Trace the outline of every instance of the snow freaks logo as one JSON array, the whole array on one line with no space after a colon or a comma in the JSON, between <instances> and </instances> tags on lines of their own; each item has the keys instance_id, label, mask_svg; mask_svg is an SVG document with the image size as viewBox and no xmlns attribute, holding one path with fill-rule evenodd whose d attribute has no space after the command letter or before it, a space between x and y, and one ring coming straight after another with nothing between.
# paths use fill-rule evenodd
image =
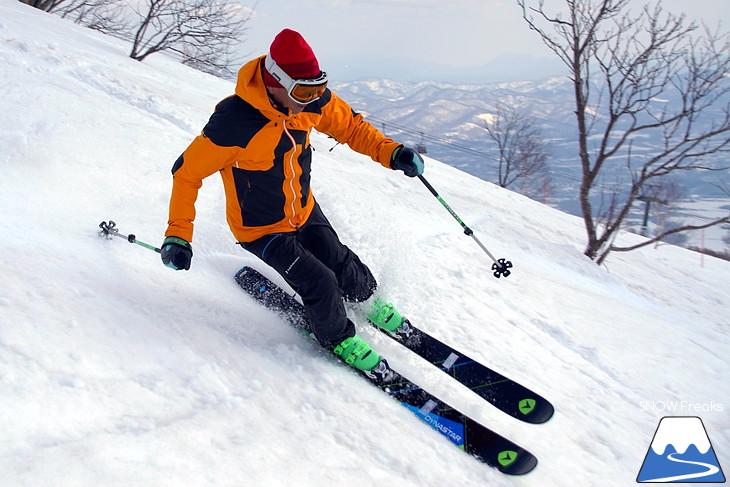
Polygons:
<instances>
[{"instance_id":1,"label":"snow freaks logo","mask_svg":"<svg viewBox=\"0 0 730 487\"><path fill-rule=\"evenodd\" d=\"M713 483L722 483L726 480L708 436L703 423L699 417L680 416L668 416L661 419L648 450L637 478L638 483L649 482L661 483L680 482Z\"/></svg>"}]
</instances>

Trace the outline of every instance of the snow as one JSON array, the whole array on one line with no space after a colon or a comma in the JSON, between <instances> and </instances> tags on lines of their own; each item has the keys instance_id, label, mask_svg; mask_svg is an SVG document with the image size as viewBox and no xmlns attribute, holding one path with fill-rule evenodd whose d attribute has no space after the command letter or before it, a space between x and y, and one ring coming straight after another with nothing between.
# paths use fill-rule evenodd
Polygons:
<instances>
[{"instance_id":1,"label":"snow","mask_svg":"<svg viewBox=\"0 0 730 487\"><path fill-rule=\"evenodd\" d=\"M675 401L714 405L700 414L721 464L730 464L730 390L728 386L730 262L707 257L669 245L612 255L602 268L583 257L583 222L429 159L425 176L497 257L506 257L515 264L511 277L492 278L489 260L420 182L386 170L364 157L315 133L313 190L343 240L367 262L380 281L380 292L421 328L532 388L555 403L556 415L547 425L526 425L507 416L367 327L359 328L395 366L464 411L537 454L541 464L527 477L507 477L465 455L420 421L243 294L232 277L245 264L275 276L234 243L225 223L222 187L216 176L205 182L198 201L193 265L190 272L174 272L162 265L157 254L119 239L105 240L96 236L99 222L110 219L143 242L159 244L166 228L171 164L203 126L216 103L233 92L232 84L189 69L159 54L142 63L127 58L128 45L10 0L0 1L0 148L0 484L4 486L113 486L370 485L427 486L451 485L566 486L566 476L581 486L632 486L664 409L646 406Z\"/></svg>"}]
</instances>

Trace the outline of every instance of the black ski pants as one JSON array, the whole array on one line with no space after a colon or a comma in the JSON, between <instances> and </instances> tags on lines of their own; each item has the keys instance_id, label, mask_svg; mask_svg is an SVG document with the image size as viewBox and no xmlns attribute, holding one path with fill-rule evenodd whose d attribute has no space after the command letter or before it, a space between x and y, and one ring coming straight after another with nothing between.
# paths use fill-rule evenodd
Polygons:
<instances>
[{"instance_id":1,"label":"black ski pants","mask_svg":"<svg viewBox=\"0 0 730 487\"><path fill-rule=\"evenodd\" d=\"M352 302L364 301L373 294L377 286L376 280L366 265L362 263L358 256L342 243L319 206L315 204L312 214L306 223L296 231L284 233L269 234L249 243L241 243L242 247L254 254L278 272L301 297L312 325L314 335L323 347L332 348L346 338L355 335L354 324L347 318L343 299Z\"/></svg>"}]
</instances>

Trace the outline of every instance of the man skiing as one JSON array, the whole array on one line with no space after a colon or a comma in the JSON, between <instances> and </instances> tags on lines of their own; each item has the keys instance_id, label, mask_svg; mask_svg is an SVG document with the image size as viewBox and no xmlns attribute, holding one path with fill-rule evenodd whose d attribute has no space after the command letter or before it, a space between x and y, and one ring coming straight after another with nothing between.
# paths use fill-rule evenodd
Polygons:
<instances>
[{"instance_id":1,"label":"man skiing","mask_svg":"<svg viewBox=\"0 0 730 487\"><path fill-rule=\"evenodd\" d=\"M238 243L277 271L301 297L313 328L312 332L319 343L356 368L368 372L380 364L380 357L357 333L352 322L347 318L343 300L360 303L374 294L377 283L367 266L339 238L310 191L311 148L309 139L312 128L328 135L388 168L402 171L411 178L423 173L424 161L418 153L384 136L327 87L328 76L322 71L312 49L300 34L285 28L273 40L268 54L246 63L239 71L235 94L220 101L205 127L174 164L168 226L161 249L162 263L176 270L189 270L193 253L191 245L197 193L205 178L219 171L225 188L227 221Z\"/></svg>"}]
</instances>

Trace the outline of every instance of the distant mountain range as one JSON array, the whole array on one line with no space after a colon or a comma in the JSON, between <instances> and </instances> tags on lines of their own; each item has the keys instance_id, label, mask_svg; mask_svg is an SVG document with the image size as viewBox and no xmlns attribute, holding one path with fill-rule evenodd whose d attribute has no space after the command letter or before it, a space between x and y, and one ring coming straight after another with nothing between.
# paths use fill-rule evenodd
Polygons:
<instances>
[{"instance_id":1,"label":"distant mountain range","mask_svg":"<svg viewBox=\"0 0 730 487\"><path fill-rule=\"evenodd\" d=\"M533 188L530 197L571 214L581 215L577 196L581 174L577 144L577 132L574 111L573 86L565 75L526 81L507 81L478 84L459 84L436 81L411 82L382 79L369 79L331 84L334 91L388 135L413 147L420 144L426 147L427 155L487 181L496 182L496 148L486 135L484 124L495 112L496 102L508 104L535 118L551 148L550 180L544 189ZM730 198L717 187L719 174L714 172L682 172L674 181L684 193L684 200L672 210L669 221L678 224L701 224L728 213L730 209ZM730 247L730 232L726 226L709 229L706 237L698 232L690 233L686 242L681 238L672 241L678 244L724 252ZM600 184L610 193L616 187L626 188L630 175L623 160L605 170ZM656 151L661 140L647 136L634 139L632 149L635 153L649 154ZM637 232L643 218L644 204L638 201L628 222ZM665 100L669 104L680 102L676 100ZM730 184L725 172L725 184Z\"/></svg>"},{"instance_id":2,"label":"distant mountain range","mask_svg":"<svg viewBox=\"0 0 730 487\"><path fill-rule=\"evenodd\" d=\"M422 80L430 80L454 84L483 84L508 81L526 80L531 81L538 80L564 72L564 66L556 57L542 58L524 54L503 54L485 64L472 67L455 67L437 63L406 59L390 59L382 56L369 59L358 58L355 62L352 58L325 60L326 69L332 79L343 81L352 81L380 77L392 80L410 82L418 82Z\"/></svg>"},{"instance_id":3,"label":"distant mountain range","mask_svg":"<svg viewBox=\"0 0 730 487\"><path fill-rule=\"evenodd\" d=\"M569 213L579 215L577 196L581 171L577 155L577 132L574 111L573 87L567 76L556 76L537 80L500 82L480 84L457 84L434 81L411 82L382 79L371 79L332 84L332 89L388 135L412 146L423 143L427 150L427 155L489 181L496 181L496 148L487 137L484 127L485 120L495 113L495 103L501 102L515 107L535 118L551 148L550 170L551 180L548 194L531 196ZM717 173L682 173L681 185L687 197L693 201L728 197L713 184L717 181ZM628 181L629 176L625 162L621 161L604 173L604 184L609 186ZM655 151L660 141L647 137L634 139L632 151L645 153ZM668 99L667 103L679 103Z\"/></svg>"}]
</instances>

